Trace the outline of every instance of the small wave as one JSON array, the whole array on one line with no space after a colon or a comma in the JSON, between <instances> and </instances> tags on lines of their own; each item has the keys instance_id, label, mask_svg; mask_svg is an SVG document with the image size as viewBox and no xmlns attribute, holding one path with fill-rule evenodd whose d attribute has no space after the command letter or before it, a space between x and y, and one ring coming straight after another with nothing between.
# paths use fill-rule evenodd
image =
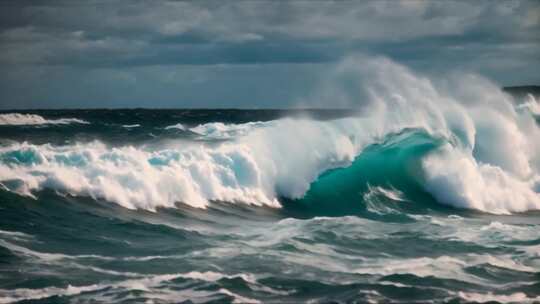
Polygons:
<instances>
[{"instance_id":1,"label":"small wave","mask_svg":"<svg viewBox=\"0 0 540 304\"><path fill-rule=\"evenodd\" d=\"M6 235L12 237L28 238L32 238L32 236L21 232L17 232L9 231L0 230L0 235Z\"/></svg>"},{"instance_id":2,"label":"small wave","mask_svg":"<svg viewBox=\"0 0 540 304\"><path fill-rule=\"evenodd\" d=\"M46 119L40 115L32 114L8 113L10 114L0 114L0 125L32 125L55 124L69 124L73 123L84 124L90 124L87 121L75 118Z\"/></svg>"},{"instance_id":3,"label":"small wave","mask_svg":"<svg viewBox=\"0 0 540 304\"><path fill-rule=\"evenodd\" d=\"M236 124L233 123L227 124L220 122L213 122L201 124L194 127L189 128L180 123L165 127L165 130L175 129L185 131L189 131L208 139L230 139L245 136L257 129L274 125L274 121L265 122L257 121L255 122L251 122Z\"/></svg>"},{"instance_id":4,"label":"small wave","mask_svg":"<svg viewBox=\"0 0 540 304\"><path fill-rule=\"evenodd\" d=\"M491 302L504 303L536 303L540 301L540 297L530 297L522 292L518 292L510 294L495 294L491 292L484 294L480 293L468 292L460 292L456 293L458 297L468 302L481 303Z\"/></svg>"},{"instance_id":5,"label":"small wave","mask_svg":"<svg viewBox=\"0 0 540 304\"><path fill-rule=\"evenodd\" d=\"M95 291L106 287L104 287L96 284L94 285L76 287L69 285L65 288L49 287L38 289L34 289L22 288L11 290L0 290L4 296L0 298L0 303L12 303L27 300L37 300L51 297L56 296L68 296L80 294L84 292Z\"/></svg>"},{"instance_id":6,"label":"small wave","mask_svg":"<svg viewBox=\"0 0 540 304\"><path fill-rule=\"evenodd\" d=\"M74 260L82 256L73 256L57 253L48 253L35 251L15 244L0 240L0 246L5 248L18 255L27 257L38 261L39 263L57 265L57 266L74 268L82 270L87 270L98 273L121 277L137 277L141 276L139 273L114 271L98 267L85 265L72 261L66 262L66 260ZM93 255L83 256L81 257L89 257Z\"/></svg>"},{"instance_id":7,"label":"small wave","mask_svg":"<svg viewBox=\"0 0 540 304\"><path fill-rule=\"evenodd\" d=\"M10 290L0 290L3 295L0 299L0 303L9 303L27 300L35 300L44 299L52 297L58 297L75 296L83 293L100 291L106 289L110 291L133 290L137 290L144 291L151 298L158 298L169 301L178 301L183 299L187 300L200 297L206 298L216 294L210 291L197 293L196 291L186 290L181 290L177 291L162 287L163 283L171 281L179 278L196 280L208 282L215 282L225 278L229 279L240 278L242 279L250 277L244 274L232 275L228 275L212 272L191 272L189 273L153 275L141 275L141 277L126 280L108 284L102 283L83 286L75 286L69 285L65 288L57 287L49 287L38 289L21 288ZM261 303L253 299L247 298L232 292L222 287L217 290L218 294L226 295L232 297L234 303ZM245 281L251 284L259 284L256 282Z\"/></svg>"},{"instance_id":8,"label":"small wave","mask_svg":"<svg viewBox=\"0 0 540 304\"><path fill-rule=\"evenodd\" d=\"M272 126L275 122L262 122L251 122L240 124L225 124L220 122L208 123L199 125L195 127L188 129L191 131L205 137L215 139L228 139L241 136L244 136L256 129L264 127Z\"/></svg>"},{"instance_id":9,"label":"small wave","mask_svg":"<svg viewBox=\"0 0 540 304\"><path fill-rule=\"evenodd\" d=\"M0 239L0 246L5 248L9 250L14 253L21 255L38 259L44 262L54 262L63 259L69 258L69 256L63 254L51 253L44 253L35 251L6 241Z\"/></svg>"},{"instance_id":10,"label":"small wave","mask_svg":"<svg viewBox=\"0 0 540 304\"><path fill-rule=\"evenodd\" d=\"M114 261L139 262L145 262L154 260L169 259L181 259L186 257L183 255L170 255L164 256L160 255L150 256L125 256L119 257L107 256L92 254L72 255L68 255L57 253L47 253L35 251L9 242L0 239L0 245L14 253L17 254L38 259L46 263L62 263L62 260L71 261L80 260L91 260ZM4 235L16 241L23 242L27 242L33 239L33 237L24 233L4 231L0 230L0 235Z\"/></svg>"},{"instance_id":11,"label":"small wave","mask_svg":"<svg viewBox=\"0 0 540 304\"><path fill-rule=\"evenodd\" d=\"M532 267L524 265L513 260L513 256L494 256L487 254L470 254L463 256L440 256L435 258L423 257L419 258L401 259L386 258L378 259L365 259L360 267L350 270L353 273L387 276L397 274L412 274L419 277L434 277L448 279L453 279L474 284L486 285L494 283L486 281L486 279L468 272L467 269L471 267L486 265L490 265L508 270L534 274L537 270Z\"/></svg>"},{"instance_id":12,"label":"small wave","mask_svg":"<svg viewBox=\"0 0 540 304\"><path fill-rule=\"evenodd\" d=\"M177 124L165 127L165 130L175 129L182 130L186 130L186 128L180 123Z\"/></svg>"},{"instance_id":13,"label":"small wave","mask_svg":"<svg viewBox=\"0 0 540 304\"><path fill-rule=\"evenodd\" d=\"M129 125L123 125L121 126L128 129L132 128L136 128L142 126L139 124L133 124Z\"/></svg>"},{"instance_id":14,"label":"small wave","mask_svg":"<svg viewBox=\"0 0 540 304\"><path fill-rule=\"evenodd\" d=\"M149 276L137 279L132 279L109 284L95 284L84 286L75 286L69 285L65 288L55 287L49 287L38 289L33 289L23 288L11 290L1 290L5 297L0 298L0 303L9 303L27 300L35 300L53 297L72 296L87 292L97 291L105 289L136 289L149 291L149 289L159 286L163 282L173 280L183 276L181 274L172 275L168 274L163 275Z\"/></svg>"},{"instance_id":15,"label":"small wave","mask_svg":"<svg viewBox=\"0 0 540 304\"><path fill-rule=\"evenodd\" d=\"M10 239L21 242L30 242L34 240L33 236L21 232L17 232L0 230L0 237L7 238L5 239ZM1 238L0 240L0 245L3 241Z\"/></svg>"}]
</instances>

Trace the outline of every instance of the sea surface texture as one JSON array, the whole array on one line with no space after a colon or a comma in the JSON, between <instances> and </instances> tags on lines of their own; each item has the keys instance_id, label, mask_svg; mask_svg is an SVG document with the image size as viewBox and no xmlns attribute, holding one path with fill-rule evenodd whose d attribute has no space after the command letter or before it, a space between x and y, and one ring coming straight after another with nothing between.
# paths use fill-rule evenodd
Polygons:
<instances>
[{"instance_id":1,"label":"sea surface texture","mask_svg":"<svg viewBox=\"0 0 540 304\"><path fill-rule=\"evenodd\" d=\"M469 91L459 96L410 89L353 110L69 110L5 111L0 114L0 303L22 302L33 303L270 303L327 302L418 303L510 302L521 303L540 301L540 140L538 102L531 96L520 103L496 88L487 95Z\"/></svg>"}]
</instances>

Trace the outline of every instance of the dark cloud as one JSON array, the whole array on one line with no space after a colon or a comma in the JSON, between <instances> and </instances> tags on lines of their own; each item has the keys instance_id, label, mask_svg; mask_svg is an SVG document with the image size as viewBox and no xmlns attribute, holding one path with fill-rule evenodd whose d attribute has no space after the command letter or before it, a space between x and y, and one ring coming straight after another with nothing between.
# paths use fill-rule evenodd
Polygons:
<instances>
[{"instance_id":1,"label":"dark cloud","mask_svg":"<svg viewBox=\"0 0 540 304\"><path fill-rule=\"evenodd\" d=\"M105 105L116 106L121 102L141 106L146 98L155 98L154 106L210 106L223 103L207 92L226 92L229 106L258 106L264 104L247 95L246 90L234 92L224 91L222 82L236 88L234 80L242 81L254 88L269 89L268 82L286 79L299 86L279 95L278 106L285 106L291 103L298 92L311 90L313 76L305 74L307 66L320 67L335 63L345 56L359 52L384 55L424 72L436 74L451 69L465 69L480 73L503 84L539 83L540 77L536 71L540 69L540 2L536 1L301 1L89 1L0 1L0 66L3 71L0 81L2 107L7 108L25 103L29 106L46 107L54 100L58 105L73 104L85 107L85 97L93 95ZM161 75L157 71L170 75L184 75L173 82L174 86L162 83L163 77L148 80L146 75ZM189 70L205 81L203 86L194 85L190 76L171 72ZM132 90L141 94L125 94L126 86L133 86L133 78L142 90ZM249 82L241 74L256 65L258 73L249 74ZM216 66L220 66L220 78L202 74L216 72ZM177 101L186 97L193 101ZM91 89L103 91L98 94Z\"/></svg>"}]
</instances>

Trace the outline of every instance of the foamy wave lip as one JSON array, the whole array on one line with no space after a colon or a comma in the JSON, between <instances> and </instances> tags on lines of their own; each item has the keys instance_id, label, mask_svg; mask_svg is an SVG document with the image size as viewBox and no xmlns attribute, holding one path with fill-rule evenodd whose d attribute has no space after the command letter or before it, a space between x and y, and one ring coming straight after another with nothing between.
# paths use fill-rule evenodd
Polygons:
<instances>
[{"instance_id":1,"label":"foamy wave lip","mask_svg":"<svg viewBox=\"0 0 540 304\"><path fill-rule=\"evenodd\" d=\"M74 123L85 124L89 124L89 122L80 119L74 118L46 119L39 115L33 114L7 113L9 114L0 114L0 125L32 125L55 124L69 124Z\"/></svg>"},{"instance_id":2,"label":"foamy wave lip","mask_svg":"<svg viewBox=\"0 0 540 304\"><path fill-rule=\"evenodd\" d=\"M257 122L252 122L237 124L227 124L220 122L214 122L202 124L191 128L187 128L187 127L180 123L173 125L165 127L165 130L176 129L186 131L184 130L188 130L201 136L206 138L213 139L229 139L248 135L248 134L257 129L271 126L276 123L273 121L266 122L256 121Z\"/></svg>"},{"instance_id":3,"label":"foamy wave lip","mask_svg":"<svg viewBox=\"0 0 540 304\"><path fill-rule=\"evenodd\" d=\"M535 98L532 94L528 94L525 101L522 103L518 105L518 109L525 109L529 111L534 115L536 116L540 116L540 105L539 101L535 99Z\"/></svg>"},{"instance_id":4,"label":"foamy wave lip","mask_svg":"<svg viewBox=\"0 0 540 304\"><path fill-rule=\"evenodd\" d=\"M385 187L376 186L372 186L368 184L368 190L364 195L364 201L370 200L372 196L380 196L385 197L393 201L399 202L403 202L407 201L403 192L393 188L389 189L383 188Z\"/></svg>"},{"instance_id":5,"label":"foamy wave lip","mask_svg":"<svg viewBox=\"0 0 540 304\"><path fill-rule=\"evenodd\" d=\"M468 302L483 303L490 302L513 303L536 303L540 301L540 297L528 297L524 292L518 292L510 294L494 294L490 292L486 294L469 292L461 292L461 291L457 293L457 296L463 299Z\"/></svg>"},{"instance_id":6,"label":"foamy wave lip","mask_svg":"<svg viewBox=\"0 0 540 304\"><path fill-rule=\"evenodd\" d=\"M256 129L264 127L272 126L275 122L263 122L259 121L257 122L251 122L240 124L225 124L220 122L208 123L197 126L189 129L189 130L193 132L209 138L220 139L227 139L246 135Z\"/></svg>"},{"instance_id":7,"label":"foamy wave lip","mask_svg":"<svg viewBox=\"0 0 540 304\"><path fill-rule=\"evenodd\" d=\"M478 162L469 154L447 145L435 154L429 156L424 160L423 165L426 175L424 186L427 191L434 195L439 202L456 207L473 209L498 214L508 214L512 212L521 212L540 209L540 194L534 191L534 179L529 181L523 180L497 166Z\"/></svg>"},{"instance_id":8,"label":"foamy wave lip","mask_svg":"<svg viewBox=\"0 0 540 304\"><path fill-rule=\"evenodd\" d=\"M96 292L107 289L118 290L137 290L145 292L149 297L166 302L181 302L209 298L218 294L226 295L233 298L233 303L261 303L254 299L244 297L232 292L225 288L221 288L214 292L199 290L176 290L162 287L164 283L180 278L191 278L183 274L165 274L163 275L146 276L139 278L126 280L107 284L103 283L81 286L75 286L69 285L65 288L55 287L48 287L37 289L22 288L11 290L0 290L4 296L0 298L0 303L10 303L22 301L45 299L53 297L66 297L75 296L89 292Z\"/></svg>"},{"instance_id":9,"label":"foamy wave lip","mask_svg":"<svg viewBox=\"0 0 540 304\"><path fill-rule=\"evenodd\" d=\"M166 274L162 275L146 276L107 284L103 283L83 286L75 286L69 285L65 288L55 287L48 287L37 289L22 288L11 290L0 290L4 297L0 298L0 303L9 303L27 300L33 300L46 299L52 297L65 297L74 296L88 292L94 292L106 289L125 289L132 290L134 289L144 291L152 294L156 288L160 287L162 283L180 278L189 277L183 274ZM183 299L182 294L172 294L168 297L163 299L168 301ZM160 289L162 297L166 290ZM200 294L205 297L208 294ZM230 294L222 292L224 294Z\"/></svg>"},{"instance_id":10,"label":"foamy wave lip","mask_svg":"<svg viewBox=\"0 0 540 304\"><path fill-rule=\"evenodd\" d=\"M182 130L186 130L186 128L180 123L177 124L165 127L165 130L175 129Z\"/></svg>"},{"instance_id":11,"label":"foamy wave lip","mask_svg":"<svg viewBox=\"0 0 540 304\"><path fill-rule=\"evenodd\" d=\"M348 271L354 273L386 276L396 274L412 274L419 277L433 277L456 280L469 283L482 285L493 284L484 278L475 275L468 272L467 268L479 265L487 264L505 269L527 273L535 273L536 269L513 260L512 256L494 256L487 254L470 254L456 257L450 256L441 256L434 258L427 257L402 259L396 258L369 258L363 261L360 267Z\"/></svg>"}]
</instances>

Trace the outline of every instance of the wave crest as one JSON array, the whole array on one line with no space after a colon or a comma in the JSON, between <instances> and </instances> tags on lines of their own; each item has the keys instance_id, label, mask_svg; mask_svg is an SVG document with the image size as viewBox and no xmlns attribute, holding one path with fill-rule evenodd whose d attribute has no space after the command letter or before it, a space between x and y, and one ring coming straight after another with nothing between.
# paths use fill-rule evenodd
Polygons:
<instances>
[{"instance_id":1,"label":"wave crest","mask_svg":"<svg viewBox=\"0 0 540 304\"><path fill-rule=\"evenodd\" d=\"M89 122L80 119L74 118L47 119L39 115L33 114L9 113L7 114L0 114L0 125L33 125L56 124L69 124L73 123L84 124L89 124Z\"/></svg>"}]
</instances>

